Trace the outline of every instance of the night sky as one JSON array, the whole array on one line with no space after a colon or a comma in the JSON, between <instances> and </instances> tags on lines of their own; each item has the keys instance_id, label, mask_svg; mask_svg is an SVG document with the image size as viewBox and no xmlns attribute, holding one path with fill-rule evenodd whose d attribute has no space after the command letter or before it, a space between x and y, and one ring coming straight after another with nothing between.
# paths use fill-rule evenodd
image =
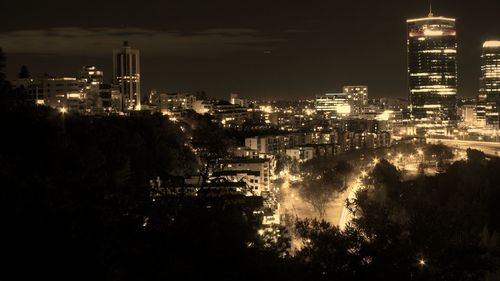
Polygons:
<instances>
[{"instance_id":1,"label":"night sky","mask_svg":"<svg viewBox=\"0 0 500 281\"><path fill-rule=\"evenodd\" d=\"M426 16L428 12L428 1L422 0L308 1L254 0L188 1L104 1L56 1L33 2L4 1L0 32L0 44L7 56L9 78L15 78L22 64L26 64L34 77L46 72L52 75L76 76L83 65L95 65L104 69L106 79L112 79L112 49L120 46L125 39L141 50L142 84L143 92L148 90L193 92L204 90L211 96L225 98L233 91L249 98L290 99L311 98L316 94L328 91L341 91L341 86L349 84L367 84L371 97L406 97L406 18ZM472 97L477 93L482 41L500 37L500 0L435 0L433 4L435 16L457 17L459 44L459 95Z\"/></svg>"}]
</instances>

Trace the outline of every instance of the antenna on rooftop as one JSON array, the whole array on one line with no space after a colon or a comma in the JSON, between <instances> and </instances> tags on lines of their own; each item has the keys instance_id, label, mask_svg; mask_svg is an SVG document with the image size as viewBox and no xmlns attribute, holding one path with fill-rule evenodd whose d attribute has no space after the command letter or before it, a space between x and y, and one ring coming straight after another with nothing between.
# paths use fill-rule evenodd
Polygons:
<instances>
[{"instance_id":1,"label":"antenna on rooftop","mask_svg":"<svg viewBox=\"0 0 500 281\"><path fill-rule=\"evenodd\" d=\"M429 0L429 15L427 16L431 17L435 16L434 15L432 11L432 0Z\"/></svg>"}]
</instances>

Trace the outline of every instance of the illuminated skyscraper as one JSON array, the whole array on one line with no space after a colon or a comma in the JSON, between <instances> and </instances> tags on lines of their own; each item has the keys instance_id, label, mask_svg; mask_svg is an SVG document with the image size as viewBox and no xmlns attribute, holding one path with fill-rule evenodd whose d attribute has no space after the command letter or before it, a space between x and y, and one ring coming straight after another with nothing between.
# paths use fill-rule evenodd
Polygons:
<instances>
[{"instance_id":1,"label":"illuminated skyscraper","mask_svg":"<svg viewBox=\"0 0 500 281\"><path fill-rule=\"evenodd\" d=\"M499 129L500 94L500 41L486 41L483 45L483 50L481 58L481 69L480 86L478 102L477 115L478 120L483 122L488 128Z\"/></svg>"},{"instance_id":2,"label":"illuminated skyscraper","mask_svg":"<svg viewBox=\"0 0 500 281\"><path fill-rule=\"evenodd\" d=\"M455 18L435 17L431 11L428 17L407 20L408 85L411 103L411 115L413 120L419 121L429 124L453 124L456 119L457 70L457 43L455 23Z\"/></svg>"},{"instance_id":3,"label":"illuminated skyscraper","mask_svg":"<svg viewBox=\"0 0 500 281\"><path fill-rule=\"evenodd\" d=\"M114 84L116 85L123 96L124 110L140 110L141 106L140 81L140 54L138 49L132 49L125 40L123 47L120 49L113 51Z\"/></svg>"}]
</instances>

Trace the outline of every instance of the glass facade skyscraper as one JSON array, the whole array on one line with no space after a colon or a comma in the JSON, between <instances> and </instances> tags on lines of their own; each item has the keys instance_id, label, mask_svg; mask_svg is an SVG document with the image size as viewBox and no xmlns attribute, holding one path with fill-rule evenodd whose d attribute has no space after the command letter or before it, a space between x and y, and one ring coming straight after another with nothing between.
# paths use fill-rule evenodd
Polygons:
<instances>
[{"instance_id":1,"label":"glass facade skyscraper","mask_svg":"<svg viewBox=\"0 0 500 281\"><path fill-rule=\"evenodd\" d=\"M407 44L408 66L408 82L411 105L411 116L413 120L422 122L429 125L434 124L453 124L456 120L457 68L457 43L455 23L455 18L435 17L431 12L428 17L407 20Z\"/></svg>"},{"instance_id":2,"label":"glass facade skyscraper","mask_svg":"<svg viewBox=\"0 0 500 281\"><path fill-rule=\"evenodd\" d=\"M481 58L481 71L479 95L478 99L477 116L478 120L488 128L495 129L499 129L500 94L500 41L486 41L483 45L483 50Z\"/></svg>"}]
</instances>

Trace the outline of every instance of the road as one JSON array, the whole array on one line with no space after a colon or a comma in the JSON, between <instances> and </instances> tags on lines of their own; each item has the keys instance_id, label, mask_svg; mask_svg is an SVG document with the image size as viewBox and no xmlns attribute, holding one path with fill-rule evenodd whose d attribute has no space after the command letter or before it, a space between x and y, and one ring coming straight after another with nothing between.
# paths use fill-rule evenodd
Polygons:
<instances>
[{"instance_id":1,"label":"road","mask_svg":"<svg viewBox=\"0 0 500 281\"><path fill-rule=\"evenodd\" d=\"M361 183L362 177L360 177L353 186L350 187L347 193L347 197L343 196L344 200L343 201L344 205L342 209L341 210L340 217L338 220L338 227L342 230L344 230L348 223L352 220L353 216L353 215L348 209L345 205L346 199L351 200L355 199L357 192L361 190L364 187Z\"/></svg>"},{"instance_id":2,"label":"road","mask_svg":"<svg viewBox=\"0 0 500 281\"><path fill-rule=\"evenodd\" d=\"M452 147L465 150L469 148L479 150L486 154L488 156L492 157L500 155L500 142L494 142L476 141L462 140L442 139L428 138L427 143L435 144L440 143Z\"/></svg>"}]
</instances>

